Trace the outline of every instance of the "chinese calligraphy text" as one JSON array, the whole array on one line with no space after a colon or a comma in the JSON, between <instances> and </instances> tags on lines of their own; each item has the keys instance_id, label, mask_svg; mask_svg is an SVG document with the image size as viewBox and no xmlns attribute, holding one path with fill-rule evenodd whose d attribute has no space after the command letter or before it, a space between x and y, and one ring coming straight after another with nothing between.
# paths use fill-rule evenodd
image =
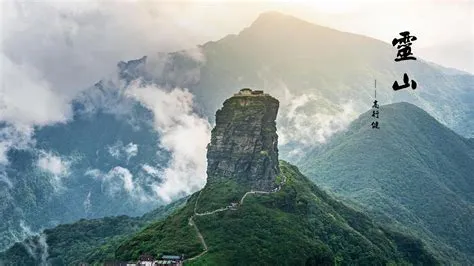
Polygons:
<instances>
[{"instance_id":1,"label":"chinese calligraphy text","mask_svg":"<svg viewBox=\"0 0 474 266\"><path fill-rule=\"evenodd\" d=\"M372 109L372 116L376 120L371 123L372 129L380 129L378 120L379 118L379 105L377 100L376 99L376 88L375 91L375 95L373 104ZM376 87L376 79L375 81L375 89Z\"/></svg>"},{"instance_id":2,"label":"chinese calligraphy text","mask_svg":"<svg viewBox=\"0 0 474 266\"><path fill-rule=\"evenodd\" d=\"M410 31L405 31L399 33L403 38L394 38L392 41L392 46L394 46L398 49L397 56L394 61L397 62L407 60L417 60L413 55L411 47L412 41L416 41L418 37L410 36ZM411 80L411 85L410 80L407 74L408 73L404 73L403 78L403 84L399 85L397 81L394 82L392 86L393 90L395 91L410 87L415 90L417 86L417 82L415 80Z\"/></svg>"}]
</instances>

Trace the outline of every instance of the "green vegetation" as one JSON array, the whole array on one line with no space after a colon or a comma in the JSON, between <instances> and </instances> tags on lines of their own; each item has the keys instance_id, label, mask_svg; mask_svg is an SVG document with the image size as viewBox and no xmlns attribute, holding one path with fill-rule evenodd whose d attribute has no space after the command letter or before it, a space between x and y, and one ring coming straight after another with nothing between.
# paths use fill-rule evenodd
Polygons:
<instances>
[{"instance_id":1,"label":"green vegetation","mask_svg":"<svg viewBox=\"0 0 474 266\"><path fill-rule=\"evenodd\" d=\"M228 179L221 181L216 181L213 183L208 182L208 184L204 187L200 196L199 197L199 201L196 207L196 212L203 212L210 211L227 206L232 202L238 202L243 195L248 191L250 191L250 187L238 183L234 180Z\"/></svg>"},{"instance_id":2,"label":"green vegetation","mask_svg":"<svg viewBox=\"0 0 474 266\"><path fill-rule=\"evenodd\" d=\"M150 254L157 256L162 253L181 254L189 254L189 256L196 255L202 251L202 247L200 242L193 227L188 225L188 219L193 214L194 202L197 199L198 193L195 193L188 201L186 206L164 220L150 225L138 233L121 244L116 251L116 258L120 260L136 260L142 254Z\"/></svg>"},{"instance_id":3,"label":"green vegetation","mask_svg":"<svg viewBox=\"0 0 474 266\"><path fill-rule=\"evenodd\" d=\"M46 238L48 257L44 259L53 265L76 265L80 262L86 261L93 262L102 262L108 259L113 259L117 248L123 240L152 222L162 219L185 204L187 198L183 198L168 205L159 208L140 217L130 217L126 216L108 217L100 219L88 220L82 219L76 223L60 225L52 229L44 230L43 234ZM41 253L45 251L38 236L26 240L22 243L17 243L5 252L0 254L0 263L3 259L7 265L36 265L41 262ZM33 254L28 253L28 247L32 250Z\"/></svg>"},{"instance_id":4,"label":"green vegetation","mask_svg":"<svg viewBox=\"0 0 474 266\"><path fill-rule=\"evenodd\" d=\"M278 193L249 195L243 204L234 211L230 210L206 216L195 216L194 220L209 247L208 252L195 260L189 261L189 265L312 265L357 264L361 265L404 264L414 264L437 265L436 261L423 247L420 241L390 231L375 224L366 216L333 199L300 174L297 168L282 161L280 165L282 173L287 179L287 183ZM201 253L203 249L192 227L188 225L188 219L193 213L193 207L198 197L196 193L189 200L186 206L163 221L152 224L142 231L122 243L116 252L116 257L122 260L134 260L142 253L149 253L156 256L161 253L185 254L188 258ZM220 194L226 194L227 188L214 187L212 196L223 198ZM207 193L203 191L199 200L200 205Z\"/></svg>"},{"instance_id":5,"label":"green vegetation","mask_svg":"<svg viewBox=\"0 0 474 266\"><path fill-rule=\"evenodd\" d=\"M371 112L363 114L351 124L347 131L339 134L322 147L314 150L297 163L308 177L338 196L366 211L379 222L401 231L413 232L417 237L423 239L432 252L442 258L445 263L458 263L466 265L474 263L474 195L474 148L468 140L458 135L441 124L422 110L413 105L404 103L381 106L380 112L383 116L383 123L380 130L371 130L370 125L372 119Z\"/></svg>"},{"instance_id":6,"label":"green vegetation","mask_svg":"<svg viewBox=\"0 0 474 266\"><path fill-rule=\"evenodd\" d=\"M280 174L276 176L275 179L275 184L281 184L282 180L283 182L283 178L282 174Z\"/></svg>"},{"instance_id":7,"label":"green vegetation","mask_svg":"<svg viewBox=\"0 0 474 266\"><path fill-rule=\"evenodd\" d=\"M101 259L107 259L115 255L109 253L110 249L126 235L137 231L140 227L144 226L144 222L139 219L126 216L119 216L100 219L88 220L83 219L75 223L62 225L52 229L45 230L46 240L48 247L49 262L55 265L76 265L80 262L85 260L89 253L101 253ZM17 243L5 252L5 261L14 265L35 265L41 263L41 253L44 249L39 242L39 237L34 237L24 242L26 243ZM29 246L33 247L34 252L34 256L31 256L28 251ZM99 249L98 249L101 245L105 245Z\"/></svg>"},{"instance_id":8,"label":"green vegetation","mask_svg":"<svg viewBox=\"0 0 474 266\"><path fill-rule=\"evenodd\" d=\"M119 118L115 115L101 112L94 114L78 112L74 116L74 120L64 123L35 128L34 137L36 143L34 149L12 149L7 152L9 166L0 170L0 176L6 175L7 179L0 178L0 251L9 247L25 233L23 225L27 226L34 232L62 223L72 223L82 218L93 219L117 215L140 216L164 203L160 200L143 202L127 193L111 193L101 178L91 178L86 172L92 169L97 169L104 175L117 166L125 167L134 177L134 182L140 183L144 180L142 164L165 166L169 159L169 153L155 144L159 141L159 135L150 123L150 112L138 103L133 106L131 113ZM38 167L38 160L43 152L49 152L65 161L72 162L68 167L68 178L61 179L60 190L53 174ZM111 146L124 147L129 143L138 145L137 154L130 158L123 153L117 157L108 152ZM144 186L144 193L152 195L151 188ZM131 125L128 115L132 115L135 124ZM92 88L97 91L101 91L101 86ZM0 132L4 125L0 121ZM9 180L10 184L5 183L1 180ZM87 202L87 208L84 207L83 202Z\"/></svg>"},{"instance_id":9,"label":"green vegetation","mask_svg":"<svg viewBox=\"0 0 474 266\"><path fill-rule=\"evenodd\" d=\"M333 199L304 177L296 167L280 161L281 177L285 177L287 181L280 191L272 194L256 194L248 195L243 204L234 211L230 210L206 216L195 216L194 220L209 247L208 252L195 260L189 262L188 265L241 265L245 264L326 265L345 265L349 264L370 265L394 264L401 265L419 264L436 265L437 261L426 251L420 241L376 225L365 215L352 209ZM69 265L84 261L97 265L106 260L136 260L140 254L147 253L156 256L162 253L183 254L188 258L200 254L204 249L193 227L189 225L189 218L194 214L194 206L199 194L195 193L188 199L183 208L184 200L139 218L132 218L124 216L92 220L82 220L73 224L60 226L44 232L47 237L49 257L47 261L53 265ZM35 258L29 256L24 245L17 244L1 256L7 263L14 260L16 264L37 265L42 255L37 254ZM202 191L199 201L205 210L217 204L217 200L207 206L205 200L215 198L223 201L228 198L229 187L236 188L230 183L226 186L208 186L210 190ZM175 210L166 219L150 223L146 221L158 219ZM227 202L217 208L228 206ZM38 243L38 238L31 241Z\"/></svg>"}]
</instances>

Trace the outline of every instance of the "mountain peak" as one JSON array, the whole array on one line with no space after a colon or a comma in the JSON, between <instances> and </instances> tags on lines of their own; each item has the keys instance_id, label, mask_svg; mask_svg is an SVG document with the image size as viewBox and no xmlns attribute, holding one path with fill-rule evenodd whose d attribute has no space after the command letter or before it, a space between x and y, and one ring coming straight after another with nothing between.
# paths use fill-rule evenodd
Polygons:
<instances>
[{"instance_id":1,"label":"mountain peak","mask_svg":"<svg viewBox=\"0 0 474 266\"><path fill-rule=\"evenodd\" d=\"M216 125L212 131L212 135L207 154L208 162L208 182L212 183L219 181L230 179L240 184L248 185L251 189L268 190L272 189L279 171L276 126L275 120L278 113L279 101L262 91L244 88L225 101L222 108L216 112Z\"/></svg>"},{"instance_id":2,"label":"mountain peak","mask_svg":"<svg viewBox=\"0 0 474 266\"><path fill-rule=\"evenodd\" d=\"M265 12L259 15L255 21L251 24L250 29L259 29L280 28L291 28L295 29L306 26L319 27L295 16L289 15L275 11L268 11L270 12Z\"/></svg>"},{"instance_id":3,"label":"mountain peak","mask_svg":"<svg viewBox=\"0 0 474 266\"><path fill-rule=\"evenodd\" d=\"M285 19L288 18L295 18L291 16L277 11L266 11L268 12L261 13L254 22L254 23L259 22L268 22Z\"/></svg>"},{"instance_id":4,"label":"mountain peak","mask_svg":"<svg viewBox=\"0 0 474 266\"><path fill-rule=\"evenodd\" d=\"M423 109L411 103L405 102L395 102L397 103L393 103L385 105L385 108L392 109L394 110L392 111L411 112L415 112L426 113L426 115L428 115Z\"/></svg>"}]
</instances>

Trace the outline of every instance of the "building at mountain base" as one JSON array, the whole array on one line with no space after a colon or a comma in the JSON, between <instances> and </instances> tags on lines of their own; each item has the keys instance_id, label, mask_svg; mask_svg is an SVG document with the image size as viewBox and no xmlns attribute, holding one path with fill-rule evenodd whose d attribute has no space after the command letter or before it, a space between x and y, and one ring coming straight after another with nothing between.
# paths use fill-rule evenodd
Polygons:
<instances>
[{"instance_id":1,"label":"building at mountain base","mask_svg":"<svg viewBox=\"0 0 474 266\"><path fill-rule=\"evenodd\" d=\"M157 260L153 256L146 254L142 254L144 255L140 255L139 260L136 262L109 261L105 262L103 266L159 266L163 265L170 266L182 266L184 259L184 255L179 256L177 255L161 255ZM89 266L86 264L81 264L81 266Z\"/></svg>"}]
</instances>

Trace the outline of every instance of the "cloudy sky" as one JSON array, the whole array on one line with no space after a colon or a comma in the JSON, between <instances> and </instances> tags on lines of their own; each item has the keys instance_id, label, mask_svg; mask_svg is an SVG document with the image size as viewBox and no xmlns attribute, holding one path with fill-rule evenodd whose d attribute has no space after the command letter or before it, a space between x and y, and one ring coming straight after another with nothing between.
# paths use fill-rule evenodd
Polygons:
<instances>
[{"instance_id":1,"label":"cloudy sky","mask_svg":"<svg viewBox=\"0 0 474 266\"><path fill-rule=\"evenodd\" d=\"M212 40L217 40L229 34L235 34L252 23L260 13L267 11L279 11L296 16L314 23L344 31L367 35L389 43L399 32L407 30L419 38L412 48L415 54L442 65L456 68L474 73L474 1L452 0L332 0L284 1L226 0L150 1L128 0L112 1L80 0L70 1L63 0L49 1L1 0L0 40L0 122L6 122L9 126L0 130L0 163L5 163L5 151L12 147L33 146L32 127L67 122L72 118L71 101L79 93L116 70L117 62L134 59L160 52L181 50ZM204 172L205 162L201 161L208 138L209 125L189 112L192 100L177 113L157 118L156 124L159 130L165 124L173 136L178 135L172 129L176 127L188 129L201 128L200 138L204 146L200 151L184 151L174 139L165 139L164 145L177 156L179 162L187 154L196 155L196 159L189 159L199 172ZM147 89L142 91L135 91L134 96L153 110L160 108L146 100L151 91ZM57 167L58 161L46 156L39 166L53 166L62 174L65 168ZM178 100L191 95L187 92L180 90L174 94L163 94L169 101ZM177 164L169 174L169 179L181 173L184 166ZM176 125L169 125L165 123L170 118L180 122ZM181 119L174 119L177 114Z\"/></svg>"},{"instance_id":2,"label":"cloudy sky","mask_svg":"<svg viewBox=\"0 0 474 266\"><path fill-rule=\"evenodd\" d=\"M230 33L237 33L252 22L263 11L276 10L295 15L312 22L346 31L363 34L388 42L403 30L408 30L419 38L414 47L414 52L443 65L474 72L474 1L452 0L367 0L255 1L241 0L213 1L209 0L169 1L156 0L152 1L43 1L1 0L1 52L0 59L2 87L0 93L1 120L14 121L25 124L45 124L56 121L63 121L70 116L69 101L78 92L112 71L119 60L129 60L160 51L178 50L211 40L216 40Z\"/></svg>"},{"instance_id":3,"label":"cloudy sky","mask_svg":"<svg viewBox=\"0 0 474 266\"><path fill-rule=\"evenodd\" d=\"M96 81L114 69L117 61L133 59L156 52L182 49L210 40L216 40L230 33L237 33L252 22L263 11L276 10L295 15L312 22L346 31L363 34L388 42L403 30L408 30L418 37L413 51L440 64L474 72L474 1L454 0L336 0L326 1L318 0L298 1L200 0L108 1L43 1L1 0L1 58L2 90L5 95L5 85L19 86L18 82L45 104L51 101L58 103L53 110L44 110L38 100L27 105L42 111L35 117L23 117L24 122L45 123L50 115L55 120L65 119L68 115L67 106L61 105L80 90ZM8 97L14 104L25 92L19 90ZM0 119L13 115L7 111ZM4 98L0 103L6 104Z\"/></svg>"}]
</instances>

